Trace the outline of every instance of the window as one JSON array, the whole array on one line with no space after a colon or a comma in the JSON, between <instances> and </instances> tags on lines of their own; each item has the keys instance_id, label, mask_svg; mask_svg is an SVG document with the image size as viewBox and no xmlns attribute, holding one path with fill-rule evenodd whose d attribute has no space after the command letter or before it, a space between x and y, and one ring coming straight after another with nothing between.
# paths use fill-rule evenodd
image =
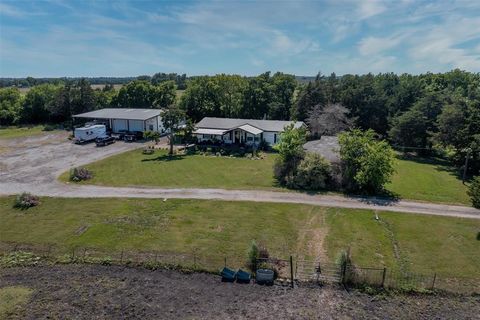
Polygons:
<instances>
[{"instance_id":1,"label":"window","mask_svg":"<svg viewBox=\"0 0 480 320\"><path fill-rule=\"evenodd\" d=\"M252 141L253 139L253 137L249 137L251 136L247 137L247 141Z\"/></svg>"},{"instance_id":2,"label":"window","mask_svg":"<svg viewBox=\"0 0 480 320\"><path fill-rule=\"evenodd\" d=\"M274 144L277 143L277 134L274 134Z\"/></svg>"},{"instance_id":3,"label":"window","mask_svg":"<svg viewBox=\"0 0 480 320\"><path fill-rule=\"evenodd\" d=\"M254 141L258 142L256 141L259 141L259 137L255 137L254 140Z\"/></svg>"},{"instance_id":4,"label":"window","mask_svg":"<svg viewBox=\"0 0 480 320\"><path fill-rule=\"evenodd\" d=\"M152 131L154 130L154 127L151 123L149 126L149 130Z\"/></svg>"}]
</instances>

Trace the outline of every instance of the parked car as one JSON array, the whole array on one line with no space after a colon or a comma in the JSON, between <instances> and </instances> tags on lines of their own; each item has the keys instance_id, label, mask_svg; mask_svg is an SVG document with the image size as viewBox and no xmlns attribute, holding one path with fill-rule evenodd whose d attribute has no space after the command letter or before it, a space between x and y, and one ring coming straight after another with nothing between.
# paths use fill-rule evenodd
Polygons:
<instances>
[{"instance_id":1,"label":"parked car","mask_svg":"<svg viewBox=\"0 0 480 320\"><path fill-rule=\"evenodd\" d=\"M109 136L103 136L96 139L96 145L99 146L105 146L110 144L115 143L115 137Z\"/></svg>"}]
</instances>

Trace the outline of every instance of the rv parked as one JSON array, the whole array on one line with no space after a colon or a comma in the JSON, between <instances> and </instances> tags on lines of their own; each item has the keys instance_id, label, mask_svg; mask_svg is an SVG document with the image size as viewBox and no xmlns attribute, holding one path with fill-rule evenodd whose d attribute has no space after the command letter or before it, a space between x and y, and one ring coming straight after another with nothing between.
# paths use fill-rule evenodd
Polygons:
<instances>
[{"instance_id":1,"label":"rv parked","mask_svg":"<svg viewBox=\"0 0 480 320\"><path fill-rule=\"evenodd\" d=\"M92 125L88 126L76 128L75 127L74 134L74 142L78 144L79 144L94 140L100 137L102 137L106 135L106 126L104 125Z\"/></svg>"}]
</instances>

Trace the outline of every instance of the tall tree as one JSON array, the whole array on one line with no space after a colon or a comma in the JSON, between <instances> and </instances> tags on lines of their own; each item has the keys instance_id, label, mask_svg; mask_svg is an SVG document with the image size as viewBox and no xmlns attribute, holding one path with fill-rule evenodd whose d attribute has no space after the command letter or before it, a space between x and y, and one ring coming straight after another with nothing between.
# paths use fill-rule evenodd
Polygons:
<instances>
[{"instance_id":1,"label":"tall tree","mask_svg":"<svg viewBox=\"0 0 480 320\"><path fill-rule=\"evenodd\" d=\"M331 136L335 135L352 127L354 123L354 119L348 117L349 110L340 104L332 104L330 103L325 106L317 105L309 112L309 116L306 120L312 135L317 138L323 135Z\"/></svg>"},{"instance_id":2,"label":"tall tree","mask_svg":"<svg viewBox=\"0 0 480 320\"><path fill-rule=\"evenodd\" d=\"M162 119L164 126L169 134L169 142L170 146L169 155L173 155L174 153L173 149L175 137L175 135L185 118L185 114L181 109L174 105L171 105L162 115Z\"/></svg>"}]
</instances>

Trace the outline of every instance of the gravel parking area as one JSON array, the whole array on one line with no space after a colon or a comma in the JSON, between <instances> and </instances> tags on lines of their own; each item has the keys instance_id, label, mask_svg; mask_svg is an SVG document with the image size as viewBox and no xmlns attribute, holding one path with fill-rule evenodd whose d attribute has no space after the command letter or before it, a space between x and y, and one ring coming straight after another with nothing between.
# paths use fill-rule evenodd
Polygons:
<instances>
[{"instance_id":1,"label":"gravel parking area","mask_svg":"<svg viewBox=\"0 0 480 320\"><path fill-rule=\"evenodd\" d=\"M0 269L0 287L13 286L24 286L34 290L32 298L25 309L17 312L11 319L227 319L477 319L480 312L480 297L462 296L402 295L372 296L355 291L347 292L341 288L333 287L301 287L293 289L280 286L267 287L253 284L248 285L222 283L219 276L198 273L184 274L169 270L150 271L143 269L95 265L60 265L25 268Z\"/></svg>"},{"instance_id":2,"label":"gravel parking area","mask_svg":"<svg viewBox=\"0 0 480 320\"><path fill-rule=\"evenodd\" d=\"M130 143L119 141L113 144L103 147L96 147L95 143L89 143L82 145L76 145L67 139L69 132L64 131L32 137L0 140L0 146L5 150L0 155L0 184L9 184L9 189L13 188L18 189L14 192L22 192L24 187L27 191L27 186L23 187L22 185L39 185L50 184L55 181L56 177L69 168L82 165L122 152L141 147L143 144L138 142Z\"/></svg>"}]
</instances>

